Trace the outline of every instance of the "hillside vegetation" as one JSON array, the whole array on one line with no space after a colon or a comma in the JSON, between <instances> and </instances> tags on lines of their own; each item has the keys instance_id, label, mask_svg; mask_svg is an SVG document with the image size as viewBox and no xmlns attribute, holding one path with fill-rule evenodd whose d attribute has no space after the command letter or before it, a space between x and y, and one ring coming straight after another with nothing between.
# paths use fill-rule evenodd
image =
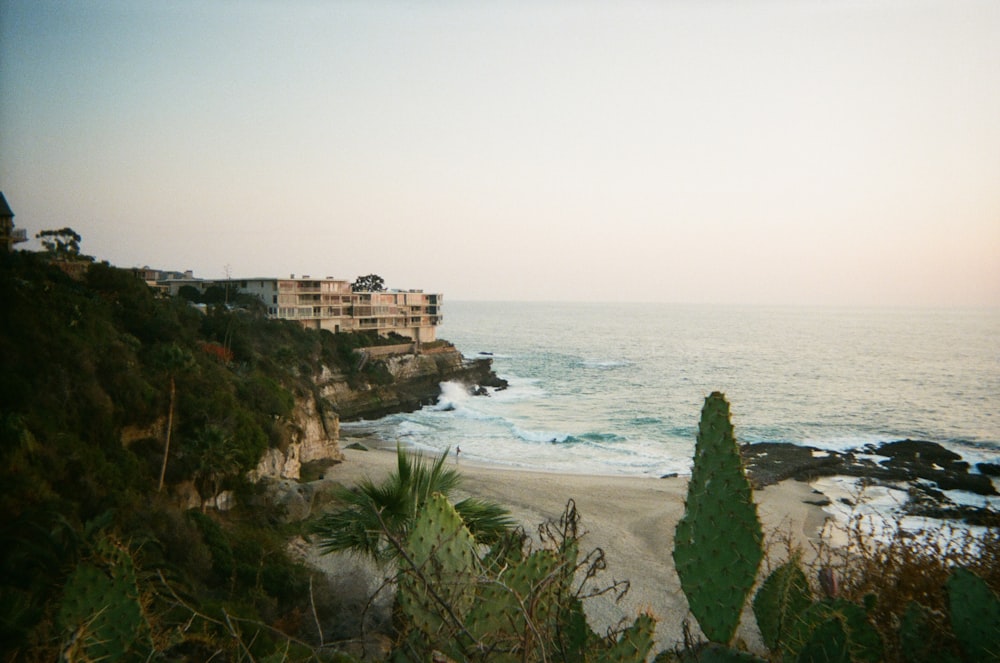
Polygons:
<instances>
[{"instance_id":1,"label":"hillside vegetation","mask_svg":"<svg viewBox=\"0 0 1000 663\"><path fill-rule=\"evenodd\" d=\"M245 477L267 449L290 444L296 400L309 397L324 411L317 377L334 373L361 389L395 379L378 361L363 370L351 351L378 340L309 330L217 304L203 313L182 299L161 298L128 271L95 262L72 269L35 254L19 253L0 258L0 375L0 648L8 661L300 661L355 660L337 652L351 633L337 625L344 608L333 584L288 557L285 544L293 534L317 534L322 548L392 559L394 604L383 643L392 660L569 661L896 661L931 662L1000 660L1000 549L995 528L940 546L934 534L899 533L886 544L855 528L844 547L819 546L809 568L800 549L771 560L723 393L705 398L683 518L676 524L671 555L692 617L705 641L685 627L685 643L654 653L656 619L645 613L604 635L588 625L583 601L621 588L593 581L606 566L603 552L580 550L576 507L571 500L561 521L540 525L537 542L512 525L501 505L447 499L458 474L443 472L443 460L426 470L400 452L397 475L384 484L363 483L312 525L288 525ZM193 485L202 498L233 490L236 507L226 513L182 506L174 488ZM753 618L765 646L751 654L736 634L742 621Z\"/></svg>"},{"instance_id":2,"label":"hillside vegetation","mask_svg":"<svg viewBox=\"0 0 1000 663\"><path fill-rule=\"evenodd\" d=\"M259 313L216 305L202 312L183 300L161 297L127 270L96 262L77 270L63 269L45 255L21 252L0 257L0 375L0 641L9 660L56 660L58 651L82 638L72 612L80 597L109 592L137 614L113 619L134 629L136 653L156 649L175 658L196 660L248 641L261 651L283 638L252 623L276 624L295 637L309 599L307 571L289 561L283 551L288 532L277 531L267 507L237 508L224 519L211 512L185 511L170 497L175 486L192 483L203 497L233 489L243 505L251 501L255 488L244 479L267 448L287 445L292 433L289 419L296 398L314 396L314 379L325 367L356 383L386 379L375 365L359 372L352 349L377 343L377 338L306 330L294 323L264 319ZM169 454L163 462L168 415L172 414Z\"/></svg>"}]
</instances>

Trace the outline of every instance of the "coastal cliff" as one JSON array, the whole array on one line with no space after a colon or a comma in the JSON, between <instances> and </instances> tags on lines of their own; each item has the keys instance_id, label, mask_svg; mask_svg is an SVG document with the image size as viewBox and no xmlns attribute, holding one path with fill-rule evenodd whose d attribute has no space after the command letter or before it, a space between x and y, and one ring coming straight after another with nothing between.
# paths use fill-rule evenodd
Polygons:
<instances>
[{"instance_id":1,"label":"coastal cliff","mask_svg":"<svg viewBox=\"0 0 1000 663\"><path fill-rule=\"evenodd\" d=\"M372 419L396 412L412 411L435 402L441 393L441 383L451 381L460 382L473 391L485 386L502 388L507 384L493 372L491 358L466 359L451 343L439 342L429 350L388 355L371 361L364 376L324 366L314 383L312 394L297 397L289 425L290 437L288 445L267 449L248 478L254 481L265 479L300 479L302 465L314 461L340 461L343 457L339 444L339 424L341 420Z\"/></svg>"},{"instance_id":2,"label":"coastal cliff","mask_svg":"<svg viewBox=\"0 0 1000 663\"><path fill-rule=\"evenodd\" d=\"M25 456L6 462L10 485L25 485L28 498L8 504L13 513L66 492L85 504L80 517L86 519L151 487L159 493L175 495L187 506L195 495L203 506L248 478L299 479L303 463L340 460L339 421L377 417L430 404L439 396L442 382L457 381L470 386L502 386L488 359L466 360L454 346L444 341L416 344L402 337L385 338L369 333L320 333L290 321L267 319L259 309L216 305L203 309L153 290L130 271L91 261L80 274L70 275L42 254L16 253L0 259L0 290L7 314L0 328L0 366L3 370L0 428L7 449Z\"/></svg>"},{"instance_id":3,"label":"coastal cliff","mask_svg":"<svg viewBox=\"0 0 1000 663\"><path fill-rule=\"evenodd\" d=\"M373 419L397 412L412 411L435 402L441 393L441 383L451 381L461 382L473 390L481 386L506 387L506 382L496 376L492 369L492 361L488 358L467 359L450 343L442 343L432 349L416 354L405 354L390 356L378 361L375 373L381 379L367 380L361 383L353 382L344 374L331 373L319 385L321 395L342 420Z\"/></svg>"},{"instance_id":4,"label":"coastal cliff","mask_svg":"<svg viewBox=\"0 0 1000 663\"><path fill-rule=\"evenodd\" d=\"M214 618L190 625L226 605L251 643L259 645L284 629L298 629L304 615L333 615L342 601L327 580L289 557L286 524L306 518L315 506L329 501L334 482L307 482L316 466L340 461L340 418L374 417L434 401L444 380L470 385L500 385L488 361L467 361L447 342L424 343L417 349L408 339L380 337L374 334L317 332L292 321L268 319L261 308L230 306L222 302L201 308L150 287L133 272L102 262L81 261L72 271L43 253L0 253L0 376L0 565L0 606L7 606L0 641L5 660L55 660L89 637L97 642L91 623L108 627L105 597L114 595L114 620L126 614L135 618L115 642L146 658L164 642L156 656L171 660L245 659L251 651L228 649L234 634ZM91 605L72 626L58 621L81 605ZM341 628L333 617L325 617L328 630ZM266 648L252 653L260 661L272 652Z\"/></svg>"}]
</instances>

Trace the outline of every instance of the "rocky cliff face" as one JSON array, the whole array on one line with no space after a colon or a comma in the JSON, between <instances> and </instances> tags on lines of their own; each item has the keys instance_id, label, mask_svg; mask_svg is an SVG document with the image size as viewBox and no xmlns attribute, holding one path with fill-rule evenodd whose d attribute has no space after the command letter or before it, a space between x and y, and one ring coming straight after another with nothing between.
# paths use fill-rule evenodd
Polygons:
<instances>
[{"instance_id":1,"label":"rocky cliff face","mask_svg":"<svg viewBox=\"0 0 1000 663\"><path fill-rule=\"evenodd\" d=\"M291 424L293 432L292 440L286 449L269 449L251 475L251 480L270 479L299 479L302 464L314 461L339 461L343 458L339 445L339 423L341 419L372 419L396 412L411 411L435 402L440 395L442 382L457 381L467 385L472 390L482 386L505 387L506 383L494 374L490 358L465 359L454 346L448 345L418 354L406 354L374 360L375 370L360 378L327 371L317 380L315 393L312 397L298 399Z\"/></svg>"},{"instance_id":2,"label":"rocky cliff face","mask_svg":"<svg viewBox=\"0 0 1000 663\"><path fill-rule=\"evenodd\" d=\"M318 407L315 398L297 399L290 425L292 432L292 439L286 448L271 448L266 451L254 471L250 473L251 482L265 478L282 479L296 479L300 478L302 464L322 460L338 462L344 458L339 446L339 420L335 414L324 411Z\"/></svg>"},{"instance_id":3,"label":"rocky cliff face","mask_svg":"<svg viewBox=\"0 0 1000 663\"><path fill-rule=\"evenodd\" d=\"M440 395L442 382L457 381L467 385L471 390L481 386L506 387L506 382L498 378L492 370L492 360L488 358L467 360L454 346L448 345L428 352L395 356L375 361L384 370L382 383L367 382L353 385L343 376L333 375L320 386L322 397L343 420L372 419L396 412L412 411L435 402Z\"/></svg>"}]
</instances>

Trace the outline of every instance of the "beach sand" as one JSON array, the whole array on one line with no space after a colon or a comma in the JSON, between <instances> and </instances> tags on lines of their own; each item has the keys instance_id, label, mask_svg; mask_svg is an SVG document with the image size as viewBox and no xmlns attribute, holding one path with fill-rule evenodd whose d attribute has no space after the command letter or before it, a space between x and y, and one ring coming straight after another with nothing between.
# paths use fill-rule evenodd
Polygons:
<instances>
[{"instance_id":1,"label":"beach sand","mask_svg":"<svg viewBox=\"0 0 1000 663\"><path fill-rule=\"evenodd\" d=\"M619 602L607 595L585 601L588 620L600 634L623 619L630 621L641 611L651 612L658 620L655 652L683 641L682 621L691 621L693 633L700 633L691 618L672 561L674 529L683 512L687 486L687 477L658 479L630 477L574 475L525 471L473 463L452 456L447 462L461 471L463 482L451 497L456 500L471 496L492 500L508 508L529 534L537 535L537 525L548 520L559 520L569 499L573 499L582 518L581 553L599 547L606 553L607 569L597 579L602 587L616 580L630 580L631 588ZM765 533L784 532L808 552L827 518L822 508L805 502L817 498L807 483L788 481L754 492ZM326 470L325 478L351 487L365 476L377 482L395 469L395 449L345 450L345 461ZM744 616L738 635L754 650L760 644L752 617ZM774 555L782 555L784 546L774 545Z\"/></svg>"}]
</instances>

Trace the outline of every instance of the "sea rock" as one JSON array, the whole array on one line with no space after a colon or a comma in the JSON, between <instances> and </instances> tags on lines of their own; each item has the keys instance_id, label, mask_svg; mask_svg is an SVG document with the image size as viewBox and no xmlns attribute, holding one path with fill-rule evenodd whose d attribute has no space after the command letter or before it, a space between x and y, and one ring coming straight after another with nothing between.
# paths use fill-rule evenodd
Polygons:
<instances>
[{"instance_id":1,"label":"sea rock","mask_svg":"<svg viewBox=\"0 0 1000 663\"><path fill-rule=\"evenodd\" d=\"M741 446L741 453L748 475L755 486L759 488L791 478L803 481L810 481L820 477L841 474L846 459L838 453L821 451L813 447L781 443L759 443Z\"/></svg>"},{"instance_id":2,"label":"sea rock","mask_svg":"<svg viewBox=\"0 0 1000 663\"><path fill-rule=\"evenodd\" d=\"M976 465L978 470L981 474L993 477L1000 477L1000 464L981 462Z\"/></svg>"},{"instance_id":3,"label":"sea rock","mask_svg":"<svg viewBox=\"0 0 1000 663\"><path fill-rule=\"evenodd\" d=\"M969 473L969 463L962 461L961 456L935 443L924 441L903 440L884 444L873 450L875 454L889 457L879 464L889 469L901 472L905 481L912 481L917 478L934 482L940 490L962 490L982 495L994 495L998 494L990 478L984 475Z\"/></svg>"},{"instance_id":4,"label":"sea rock","mask_svg":"<svg viewBox=\"0 0 1000 663\"><path fill-rule=\"evenodd\" d=\"M934 442L904 440L868 447L859 451L840 452L820 450L813 447L776 443L762 443L742 446L741 452L751 480L758 486L765 486L789 478L807 481L824 476L853 476L888 482L907 483L921 479L932 482L941 490L963 490L981 495L998 495L996 489L988 476L970 473L968 464L957 454ZM870 456L883 456L885 460L875 462Z\"/></svg>"},{"instance_id":5,"label":"sea rock","mask_svg":"<svg viewBox=\"0 0 1000 663\"><path fill-rule=\"evenodd\" d=\"M937 463L943 465L952 465L956 463L961 463L961 455L947 449L936 443L925 441L906 440L884 443L879 446L869 446L873 453L903 462L910 461L917 463ZM968 463L962 463L967 470Z\"/></svg>"},{"instance_id":6,"label":"sea rock","mask_svg":"<svg viewBox=\"0 0 1000 663\"><path fill-rule=\"evenodd\" d=\"M908 498L903 510L909 515L963 521L970 524L994 527L1000 526L1000 513L990 508L956 504L944 491L960 490L986 496L998 495L992 480L984 473L969 473L969 465L957 454L933 442L904 440L877 445L870 445L861 450L845 452L827 451L805 446L775 443L744 445L741 449L748 475L757 488L791 478L808 482L823 476L850 476L907 488ZM825 505L830 501L818 499L809 503Z\"/></svg>"}]
</instances>

